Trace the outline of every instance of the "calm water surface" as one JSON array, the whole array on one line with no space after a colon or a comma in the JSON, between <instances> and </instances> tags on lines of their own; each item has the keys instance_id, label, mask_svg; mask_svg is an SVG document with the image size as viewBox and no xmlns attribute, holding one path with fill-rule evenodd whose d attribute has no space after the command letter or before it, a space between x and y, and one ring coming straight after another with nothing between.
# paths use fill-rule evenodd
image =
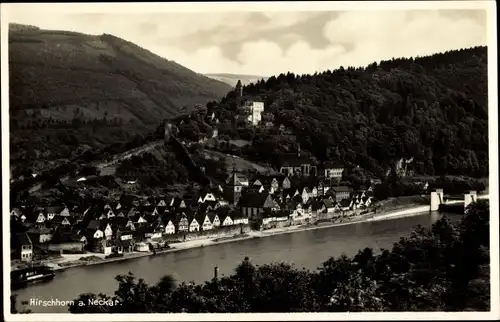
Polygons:
<instances>
[{"instance_id":1,"label":"calm water surface","mask_svg":"<svg viewBox=\"0 0 500 322\"><path fill-rule=\"evenodd\" d=\"M58 273L53 281L41 284L36 284L25 289L17 291L19 302L33 298L44 300L57 299L61 301L74 300L79 294L89 292L113 295L118 283L113 278L119 274L125 274L130 271L152 284L158 281L163 275L170 274L180 281L194 281L199 283L212 278L215 264L219 267L219 275L230 275L238 264L247 256L256 264L264 264L276 261L285 261L310 269L315 269L330 257L343 254L354 255L358 250L368 247L378 251L382 248L390 249L399 238L408 234L418 225L428 227L442 216L437 213L428 213L404 218L354 224L350 225L306 231L253 239L164 254L153 257L145 257L119 262L83 267L72 268ZM67 313L67 307L42 307L26 306L35 313ZM460 216L448 215L452 221L458 220Z\"/></svg>"}]
</instances>

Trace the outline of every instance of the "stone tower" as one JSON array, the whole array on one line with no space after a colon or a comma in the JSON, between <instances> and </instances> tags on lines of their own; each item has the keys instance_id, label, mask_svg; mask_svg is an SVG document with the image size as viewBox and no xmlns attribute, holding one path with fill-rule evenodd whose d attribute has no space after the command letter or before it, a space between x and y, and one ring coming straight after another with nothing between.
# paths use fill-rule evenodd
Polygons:
<instances>
[{"instance_id":1,"label":"stone tower","mask_svg":"<svg viewBox=\"0 0 500 322\"><path fill-rule=\"evenodd\" d=\"M231 193L233 199L232 201L235 206L238 202L241 196L242 188L243 186L240 180L236 171L236 166L234 161L233 164L233 169L231 174L229 178L226 183L228 188Z\"/></svg>"}]
</instances>

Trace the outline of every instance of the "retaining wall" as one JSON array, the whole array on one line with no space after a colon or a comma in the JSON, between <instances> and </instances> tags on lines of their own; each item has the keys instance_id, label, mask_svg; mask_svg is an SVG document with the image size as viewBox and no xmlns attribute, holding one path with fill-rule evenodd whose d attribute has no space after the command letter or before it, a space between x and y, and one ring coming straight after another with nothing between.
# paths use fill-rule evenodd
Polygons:
<instances>
[{"instance_id":1,"label":"retaining wall","mask_svg":"<svg viewBox=\"0 0 500 322\"><path fill-rule=\"evenodd\" d=\"M212 230L203 231L187 233L178 233L170 235L164 235L163 240L169 243L178 242L201 239L228 237L233 236L237 234L249 232L251 229L249 224L243 224L242 226L238 225L216 228Z\"/></svg>"}]
</instances>

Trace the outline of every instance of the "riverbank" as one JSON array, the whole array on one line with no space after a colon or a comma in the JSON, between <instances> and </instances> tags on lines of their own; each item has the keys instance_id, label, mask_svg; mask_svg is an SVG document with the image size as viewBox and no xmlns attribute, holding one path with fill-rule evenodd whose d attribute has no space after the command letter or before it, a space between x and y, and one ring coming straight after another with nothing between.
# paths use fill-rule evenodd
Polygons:
<instances>
[{"instance_id":1,"label":"riverbank","mask_svg":"<svg viewBox=\"0 0 500 322\"><path fill-rule=\"evenodd\" d=\"M181 251L191 249L216 245L246 240L256 238L261 238L278 235L305 231L323 229L365 222L387 220L425 214L430 212L429 205L420 205L402 210L395 209L379 212L375 214L361 215L343 219L339 221L326 221L316 224L307 224L291 226L260 231L251 231L247 233L213 239L200 239L171 244L169 249L156 252L156 255ZM63 259L43 263L58 271L64 270L75 267L110 263L149 256L155 256L153 252L130 252L121 257L106 259L104 254L98 254L94 253L85 255L63 255ZM478 196L478 199L488 199L489 195ZM449 204L452 204L461 201L450 201Z\"/></svg>"},{"instance_id":2,"label":"riverbank","mask_svg":"<svg viewBox=\"0 0 500 322\"><path fill-rule=\"evenodd\" d=\"M390 214L381 213L377 214L363 215L344 219L337 222L329 221L316 224L297 225L260 231L251 231L242 235L237 235L213 239L200 239L170 244L171 248L156 252L156 255L181 251L195 248L204 247L245 240L255 238L262 238L277 235L297 232L311 230L323 229L369 221L378 218L387 217L388 220L395 217ZM43 263L56 271L60 271L76 267L110 263L149 256L154 256L154 252L133 252L127 253L120 257L106 259L104 254L93 253L84 255L63 255L63 258L57 260ZM420 214L428 211L429 206L420 206L397 212L397 216L401 216L405 214ZM423 210L423 207L427 208Z\"/></svg>"}]
</instances>

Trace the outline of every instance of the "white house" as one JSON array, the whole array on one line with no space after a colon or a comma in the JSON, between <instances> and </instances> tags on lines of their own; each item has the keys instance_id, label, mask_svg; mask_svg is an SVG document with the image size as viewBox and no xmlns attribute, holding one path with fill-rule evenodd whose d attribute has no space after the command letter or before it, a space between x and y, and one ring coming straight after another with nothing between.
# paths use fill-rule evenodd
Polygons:
<instances>
[{"instance_id":1,"label":"white house","mask_svg":"<svg viewBox=\"0 0 500 322\"><path fill-rule=\"evenodd\" d=\"M234 223L230 216L226 216L224 219L223 223L222 224L223 227L228 226L230 226L234 224Z\"/></svg>"},{"instance_id":2,"label":"white house","mask_svg":"<svg viewBox=\"0 0 500 322\"><path fill-rule=\"evenodd\" d=\"M203 215L205 216L199 216L199 222L202 222L202 230L204 231L208 230L212 230L213 229L213 225L208 215Z\"/></svg>"},{"instance_id":3,"label":"white house","mask_svg":"<svg viewBox=\"0 0 500 322\"><path fill-rule=\"evenodd\" d=\"M43 213L44 212L39 212L38 217L37 215L36 220L35 222L39 224L45 222L46 219Z\"/></svg>"},{"instance_id":4,"label":"white house","mask_svg":"<svg viewBox=\"0 0 500 322\"><path fill-rule=\"evenodd\" d=\"M202 200L202 204L203 203L207 201L216 201L216 199L213 193L206 193L203 198Z\"/></svg>"},{"instance_id":5,"label":"white house","mask_svg":"<svg viewBox=\"0 0 500 322\"><path fill-rule=\"evenodd\" d=\"M193 218L189 225L189 232L193 232L198 231L200 230L200 226L198 222L195 218Z\"/></svg>"},{"instance_id":6,"label":"white house","mask_svg":"<svg viewBox=\"0 0 500 322\"><path fill-rule=\"evenodd\" d=\"M158 239L162 238L162 231L155 231L147 233L145 235L146 238L154 239Z\"/></svg>"},{"instance_id":7,"label":"white house","mask_svg":"<svg viewBox=\"0 0 500 322\"><path fill-rule=\"evenodd\" d=\"M104 237L104 232L101 230L99 229L95 231L93 235L94 238L96 239L100 239Z\"/></svg>"},{"instance_id":8,"label":"white house","mask_svg":"<svg viewBox=\"0 0 500 322\"><path fill-rule=\"evenodd\" d=\"M249 218L243 217L239 218L234 218L233 223L233 225L246 224L248 224L249 220L247 219Z\"/></svg>"},{"instance_id":9,"label":"white house","mask_svg":"<svg viewBox=\"0 0 500 322\"><path fill-rule=\"evenodd\" d=\"M124 241L126 240L130 240L134 237L133 236L131 233L128 233L120 235L120 240Z\"/></svg>"},{"instance_id":10,"label":"white house","mask_svg":"<svg viewBox=\"0 0 500 322\"><path fill-rule=\"evenodd\" d=\"M136 223L140 224L141 223L147 223L147 221L141 216L139 216L136 222Z\"/></svg>"},{"instance_id":11,"label":"white house","mask_svg":"<svg viewBox=\"0 0 500 322\"><path fill-rule=\"evenodd\" d=\"M107 218L110 218L115 217L115 216L114 212L110 209L109 209L106 215L107 215Z\"/></svg>"},{"instance_id":12,"label":"white house","mask_svg":"<svg viewBox=\"0 0 500 322\"><path fill-rule=\"evenodd\" d=\"M165 234L174 234L175 232L175 226L173 222L171 221L173 220L169 220L166 226L165 227Z\"/></svg>"},{"instance_id":13,"label":"white house","mask_svg":"<svg viewBox=\"0 0 500 322\"><path fill-rule=\"evenodd\" d=\"M251 124L255 126L259 124L261 121L262 117L261 115L264 110L264 102L259 102L249 101L245 103L245 107L249 109L249 115L247 119Z\"/></svg>"},{"instance_id":14,"label":"white house","mask_svg":"<svg viewBox=\"0 0 500 322\"><path fill-rule=\"evenodd\" d=\"M215 228L220 227L221 223L219 218L217 214L210 214L209 216L212 223L212 226Z\"/></svg>"},{"instance_id":15,"label":"white house","mask_svg":"<svg viewBox=\"0 0 500 322\"><path fill-rule=\"evenodd\" d=\"M110 224L108 224L110 223L106 224L106 226L104 230L104 237L107 239L111 239L112 235L112 228Z\"/></svg>"}]
</instances>

